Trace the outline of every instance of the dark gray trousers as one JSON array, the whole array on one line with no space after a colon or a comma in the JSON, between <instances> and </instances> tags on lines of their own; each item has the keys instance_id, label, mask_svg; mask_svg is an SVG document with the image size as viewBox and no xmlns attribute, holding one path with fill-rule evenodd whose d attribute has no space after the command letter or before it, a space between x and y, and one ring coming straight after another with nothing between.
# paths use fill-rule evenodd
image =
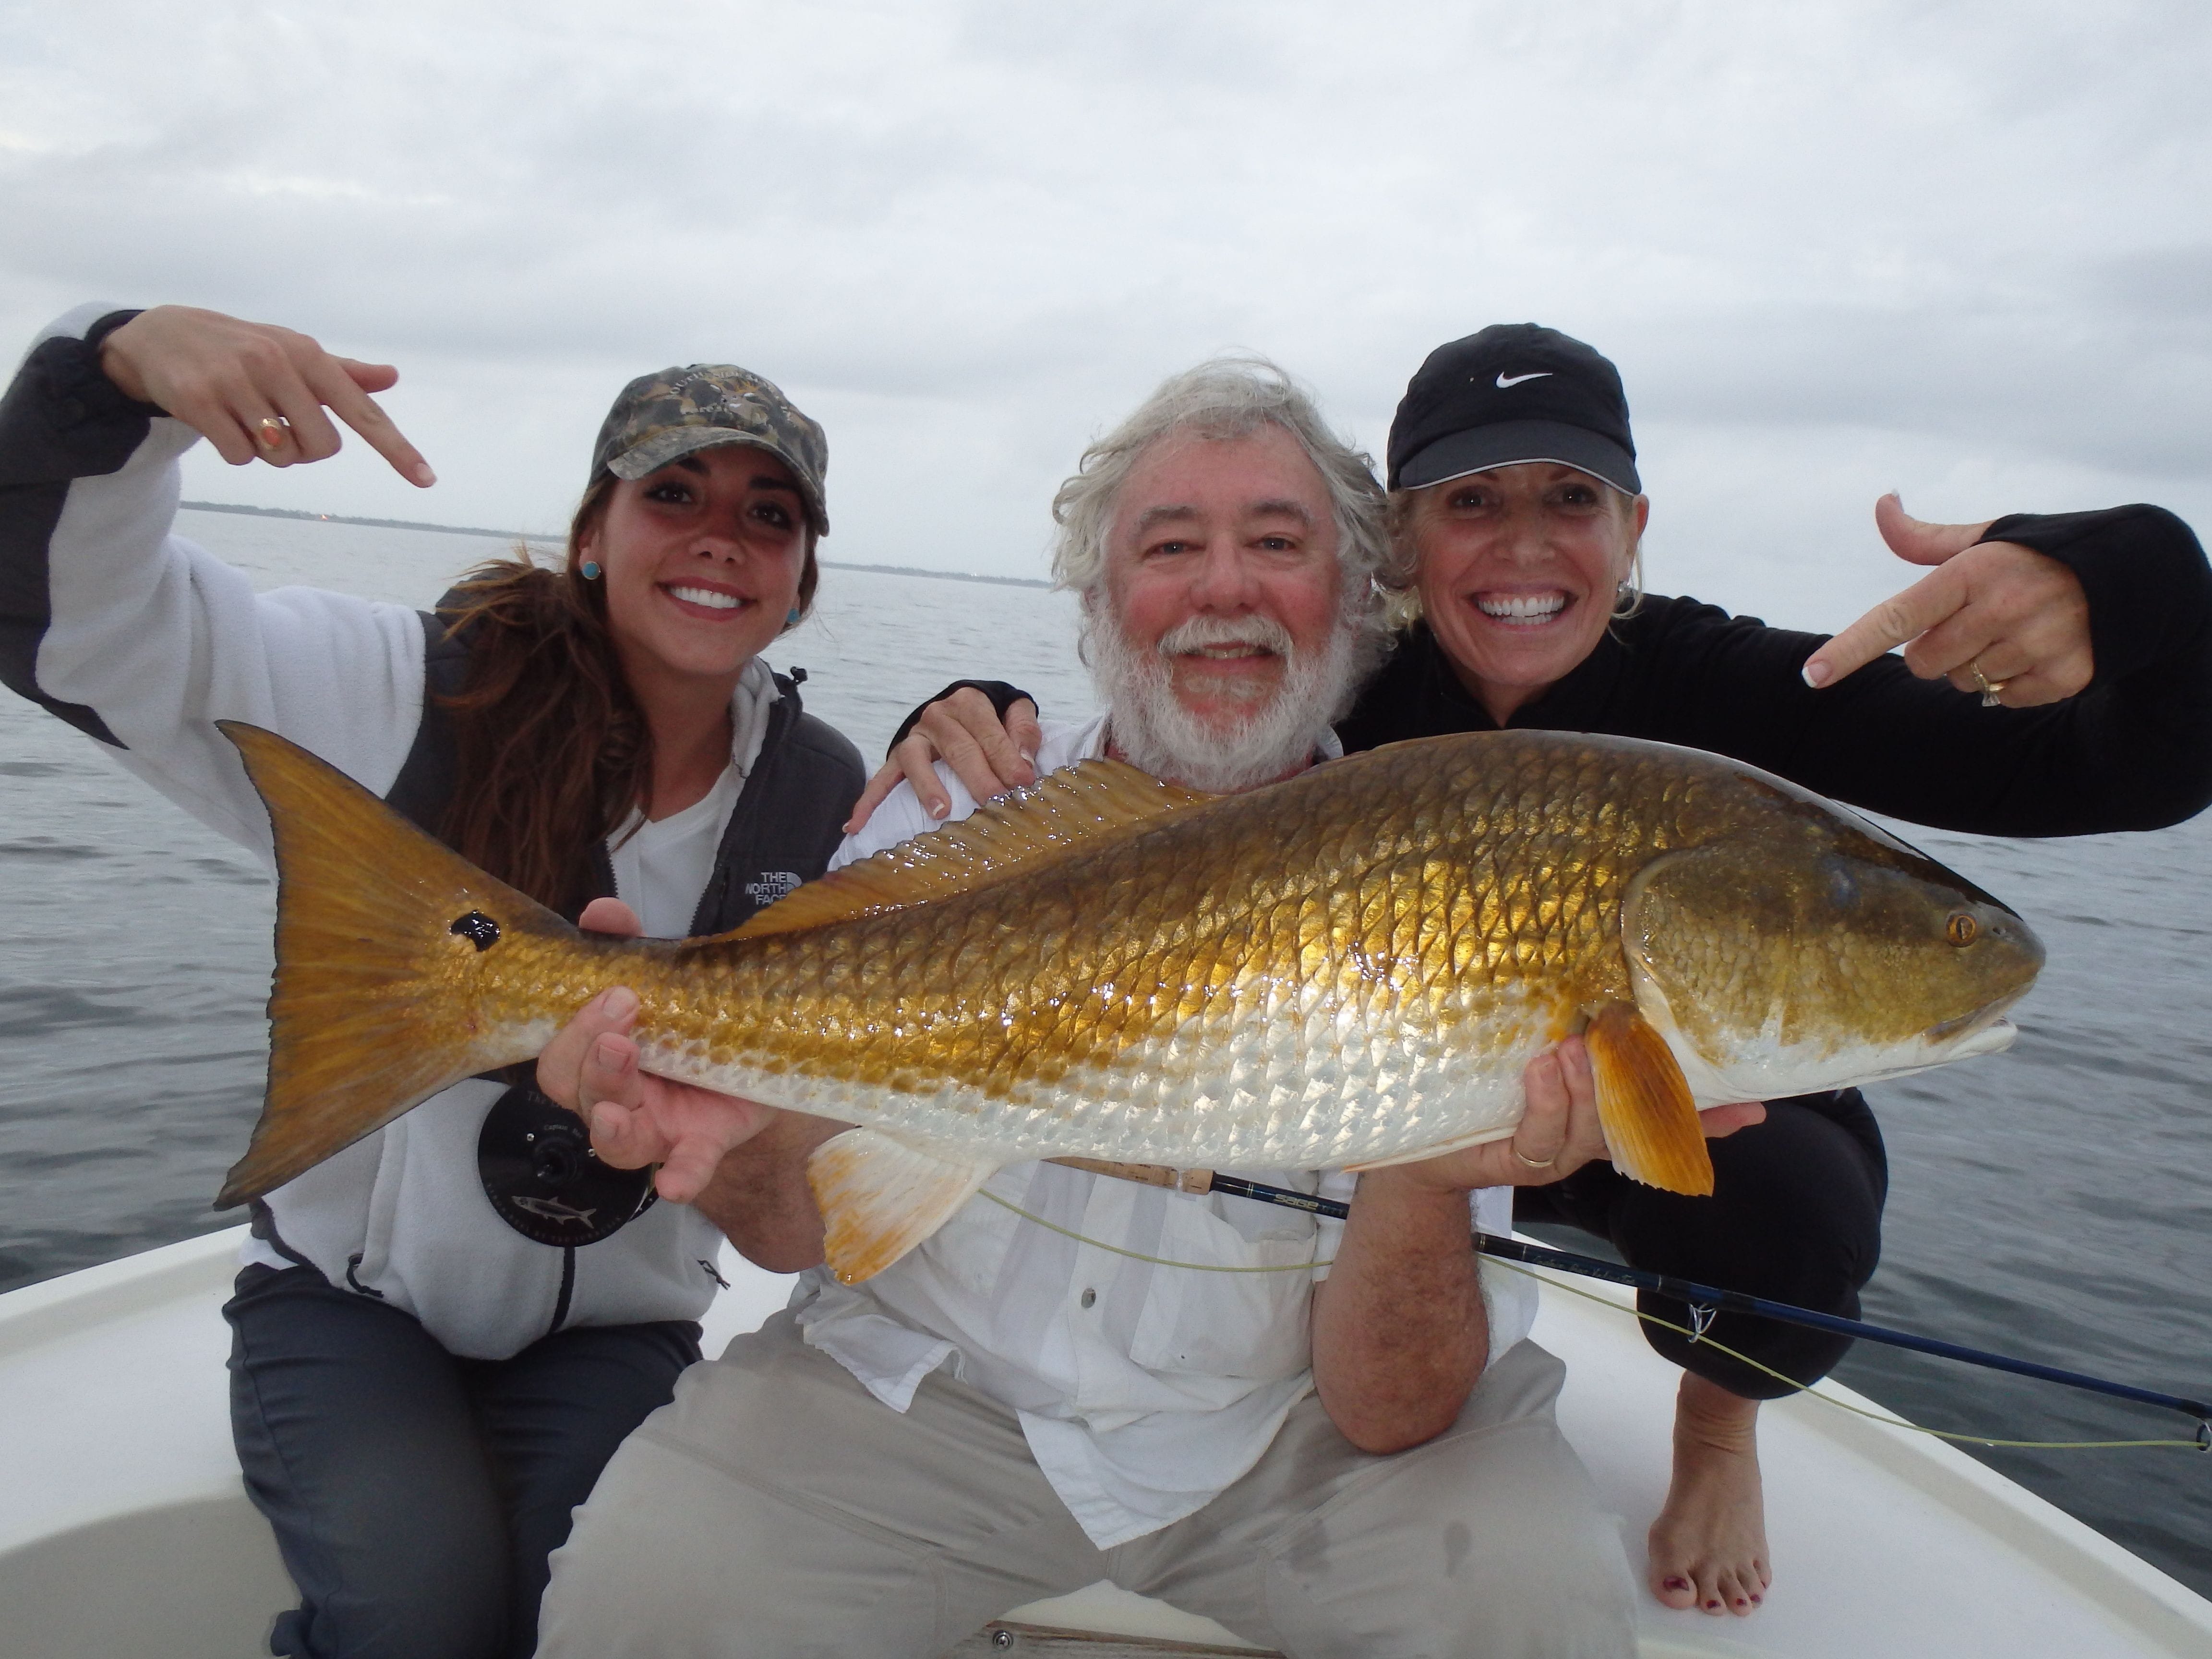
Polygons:
<instances>
[{"instance_id":1,"label":"dark gray trousers","mask_svg":"<svg viewBox=\"0 0 2212 1659\"><path fill-rule=\"evenodd\" d=\"M1887 1176L1886 1153L1878 1125L1858 1090L1770 1101L1766 1122L1710 1143L1716 1189L1711 1197L1686 1197L1632 1182L1605 1161L1594 1162L1553 1185L1516 1188L1516 1224L1560 1223L1609 1241L1628 1265L1851 1318L1861 1314L1859 1293L1877 1267ZM1644 1338L1665 1358L1745 1399L1770 1400L1794 1391L1791 1386L1717 1352L1714 1343L1737 1350L1808 1386L1828 1374L1849 1351L1851 1339L1745 1315L1722 1312L1710 1324L1710 1341L1693 1342L1677 1333L1646 1324ZM1690 1317L1683 1304L1645 1291L1638 1297L1641 1311L1686 1328Z\"/></svg>"},{"instance_id":2,"label":"dark gray trousers","mask_svg":"<svg viewBox=\"0 0 2212 1659\"><path fill-rule=\"evenodd\" d=\"M525 1659L532 1652L548 1560L615 1448L647 1415L670 1400L678 1374L699 1358L697 1325L681 1322L561 1330L503 1361L464 1360L446 1351L412 1316L357 1293L335 1289L313 1268L244 1268L224 1313L234 1329L231 1362L234 1435L250 1497L272 1525L302 1605L276 1620L270 1652L317 1659Z\"/></svg>"}]
</instances>

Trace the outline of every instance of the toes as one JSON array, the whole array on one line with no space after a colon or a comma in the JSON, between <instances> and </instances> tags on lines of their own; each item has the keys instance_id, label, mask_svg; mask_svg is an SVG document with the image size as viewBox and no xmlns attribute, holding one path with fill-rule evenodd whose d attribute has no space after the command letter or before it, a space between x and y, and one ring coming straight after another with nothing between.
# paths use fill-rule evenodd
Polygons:
<instances>
[{"instance_id":1,"label":"toes","mask_svg":"<svg viewBox=\"0 0 2212 1659\"><path fill-rule=\"evenodd\" d=\"M1655 1597L1666 1606L1680 1609L1686 1609L1694 1605L1698 1599L1697 1589L1687 1576L1679 1573L1660 1574L1654 1572L1652 1588Z\"/></svg>"},{"instance_id":2,"label":"toes","mask_svg":"<svg viewBox=\"0 0 2212 1659\"><path fill-rule=\"evenodd\" d=\"M1716 1575L1712 1592L1726 1612L1738 1617L1747 1617L1761 1607L1771 1577L1762 1563L1754 1559L1742 1566L1725 1569Z\"/></svg>"}]
</instances>

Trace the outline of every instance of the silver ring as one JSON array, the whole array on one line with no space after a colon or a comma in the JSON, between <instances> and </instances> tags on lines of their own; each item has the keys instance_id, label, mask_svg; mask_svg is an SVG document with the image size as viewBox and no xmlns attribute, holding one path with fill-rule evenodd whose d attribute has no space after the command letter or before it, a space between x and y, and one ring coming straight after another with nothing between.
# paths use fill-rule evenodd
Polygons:
<instances>
[{"instance_id":1,"label":"silver ring","mask_svg":"<svg viewBox=\"0 0 2212 1659\"><path fill-rule=\"evenodd\" d=\"M1549 1170L1555 1166L1558 1155L1556 1152L1552 1158L1540 1161L1529 1158L1516 1146L1512 1148L1515 1157L1526 1166L1536 1170Z\"/></svg>"},{"instance_id":2,"label":"silver ring","mask_svg":"<svg viewBox=\"0 0 2212 1659\"><path fill-rule=\"evenodd\" d=\"M1981 670L1978 657L1969 663L1969 671L1979 690L1981 705L1986 708L2001 706L2001 694L2008 684L2008 680L1990 680Z\"/></svg>"}]
</instances>

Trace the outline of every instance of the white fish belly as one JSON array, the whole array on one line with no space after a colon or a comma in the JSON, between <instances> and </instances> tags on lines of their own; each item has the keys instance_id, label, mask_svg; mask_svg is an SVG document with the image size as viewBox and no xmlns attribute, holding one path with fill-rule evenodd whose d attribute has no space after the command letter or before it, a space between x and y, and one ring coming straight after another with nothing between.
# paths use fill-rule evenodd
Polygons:
<instances>
[{"instance_id":1,"label":"white fish belly","mask_svg":"<svg viewBox=\"0 0 2212 1659\"><path fill-rule=\"evenodd\" d=\"M1129 1045L1104 1062L1071 1068L1056 1080L994 1092L956 1080L920 1081L904 1088L809 1074L760 1054L715 1066L696 1047L641 1042L645 1070L793 1110L849 1121L1009 1162L1072 1155L1184 1167L1332 1168L1381 1162L1510 1135L1522 1113L1522 1066L1546 1042L1545 1021L1528 996L1493 996L1441 1025L1376 1021L1373 1014L1332 1004L1270 1018L1245 1019L1229 1032L1201 1016L1168 1036Z\"/></svg>"}]
</instances>

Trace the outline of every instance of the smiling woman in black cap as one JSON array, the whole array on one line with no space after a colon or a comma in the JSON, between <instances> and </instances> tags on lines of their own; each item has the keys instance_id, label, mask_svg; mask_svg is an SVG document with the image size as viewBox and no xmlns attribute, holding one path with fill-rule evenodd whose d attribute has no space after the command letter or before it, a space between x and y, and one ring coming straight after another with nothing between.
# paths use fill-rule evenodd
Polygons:
<instances>
[{"instance_id":1,"label":"smiling woman in black cap","mask_svg":"<svg viewBox=\"0 0 2212 1659\"><path fill-rule=\"evenodd\" d=\"M1833 639L1777 629L1690 599L1644 596L1634 576L1647 517L1620 376L1598 352L1553 330L1522 325L1495 326L1433 352L1409 386L1390 433L1389 485L1415 565L1418 620L1340 729L1348 750L1439 732L1510 726L1601 732L1714 750L1765 768L1837 799L1919 823L1979 833L2044 836L2158 827L2190 817L2212 799L2212 574L2187 526L2154 507L1943 527L1917 523L1885 497L1876 518L1893 550L1935 573ZM1602 1161L1518 1194L1518 1218L1561 1220L1609 1239L1631 1263L1851 1316L1877 1261L1887 1170L1880 1131L1857 1091L1769 1103L1765 1121L1714 1144L1716 1195L1691 1200L1634 1184ZM1747 1613L1770 1583L1754 1438L1757 1405L1788 1386L1666 1330L1645 1328L1655 1347L1683 1368L1670 1495L1650 1538L1651 1588L1668 1604ZM1721 1315L1712 1337L1804 1383L1827 1374L1849 1345L1806 1330ZM1647 1295L1646 1310L1684 1323L1680 1307Z\"/></svg>"},{"instance_id":2,"label":"smiling woman in black cap","mask_svg":"<svg viewBox=\"0 0 2212 1659\"><path fill-rule=\"evenodd\" d=\"M1620 376L1602 355L1557 331L1526 324L1496 325L1431 352L1408 386L1389 433L1388 483L1413 590L1394 598L1408 620L1395 651L1337 729L1348 751L1439 733L1518 727L1611 733L1710 750L1760 766L1835 799L1922 824L1989 835L2060 836L2171 825L2212 803L2212 571L2188 526L2154 506L1943 526L1911 520L1893 495L1876 505L1877 526L1894 552L1932 572L1832 638L1775 629L1691 599L1642 593L1638 549L1648 516ZM1689 1200L1632 1183L1604 1162L1531 1172L1516 1197L1517 1218L1560 1220L1608 1239L1631 1264L1850 1316L1876 1264L1887 1170L1880 1129L1857 1091L1767 1103L1764 1121L1714 1142L1715 1195ZM1757 1406L1790 1385L1650 1326L1652 1346L1682 1368L1670 1493L1649 1538L1650 1587L1668 1605L1748 1614L1771 1582L1755 1442ZM1002 732L990 702L970 690L934 706L864 795L857 817L902 774L930 806L943 794L930 763L940 750L978 799L1030 779L1035 732L1019 705ZM1826 1375L1849 1343L1804 1329L1721 1314L1712 1338L1802 1383ZM1645 1310L1685 1323L1680 1305L1645 1296ZM1000 709L1020 694L994 686Z\"/></svg>"},{"instance_id":3,"label":"smiling woman in black cap","mask_svg":"<svg viewBox=\"0 0 2212 1659\"><path fill-rule=\"evenodd\" d=\"M430 469L371 398L397 380L392 368L334 357L303 335L176 307L136 313L91 306L58 321L35 343L0 408L0 675L213 828L267 856L268 819L215 720L247 720L308 746L469 856L567 915L618 889L659 935L721 932L824 867L861 776L858 756L761 656L812 603L824 511L825 439L770 382L727 364L672 368L630 383L602 425L564 556L550 567L522 556L478 568L429 611L296 587L269 593L173 532L179 457L203 435L233 464L316 462L337 452L343 422L420 486ZM478 1659L532 1653L548 1559L612 1450L699 1356L697 1320L714 1295L719 1230L690 1205L653 1205L647 1182L593 1160L578 1124L515 1075L461 1082L258 1202L229 1317L234 1432L250 1496L271 1522L302 1604L276 1621L272 1653Z\"/></svg>"}]
</instances>

